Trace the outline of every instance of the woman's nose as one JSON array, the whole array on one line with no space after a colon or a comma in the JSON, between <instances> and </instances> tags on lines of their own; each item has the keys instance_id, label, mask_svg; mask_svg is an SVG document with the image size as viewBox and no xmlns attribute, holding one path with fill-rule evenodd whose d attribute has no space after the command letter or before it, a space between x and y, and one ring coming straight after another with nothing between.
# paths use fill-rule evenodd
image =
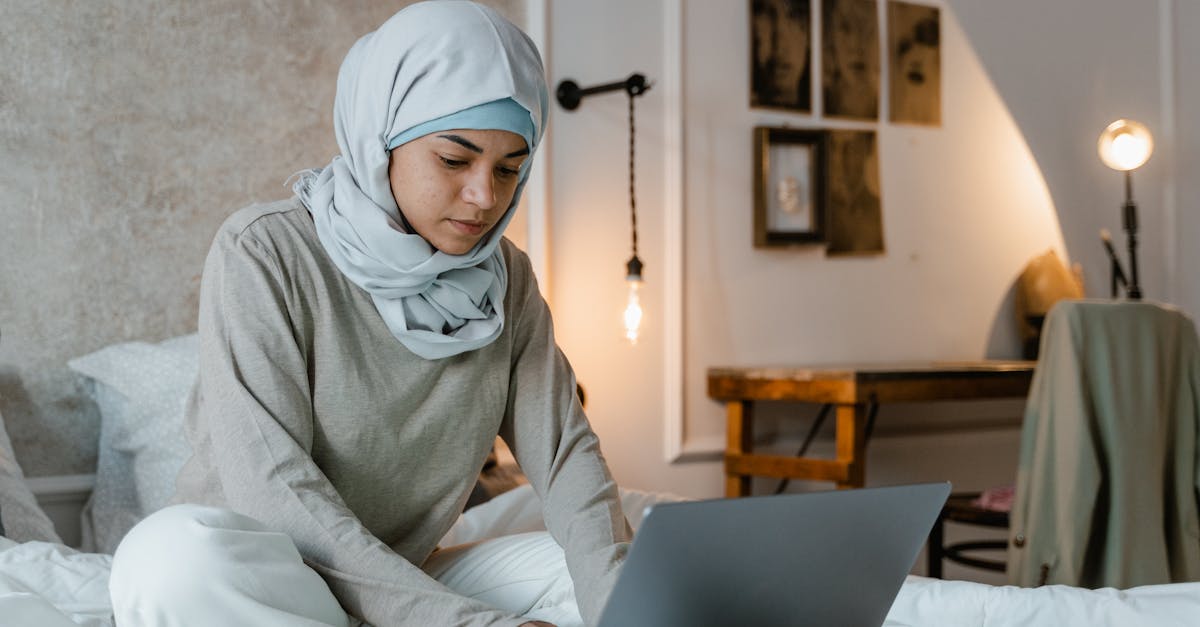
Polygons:
<instances>
[{"instance_id":1,"label":"woman's nose","mask_svg":"<svg viewBox=\"0 0 1200 627\"><path fill-rule=\"evenodd\" d=\"M491 170L483 168L477 168L470 173L462 192L464 200L485 210L493 208L496 203L494 183Z\"/></svg>"}]
</instances>

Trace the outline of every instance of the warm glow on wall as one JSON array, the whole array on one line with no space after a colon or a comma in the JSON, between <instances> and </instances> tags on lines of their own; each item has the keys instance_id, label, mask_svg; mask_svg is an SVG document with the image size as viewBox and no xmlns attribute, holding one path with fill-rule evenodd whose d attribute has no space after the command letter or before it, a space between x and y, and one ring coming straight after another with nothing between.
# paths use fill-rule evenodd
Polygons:
<instances>
[{"instance_id":1,"label":"warm glow on wall","mask_svg":"<svg viewBox=\"0 0 1200 627\"><path fill-rule=\"evenodd\" d=\"M643 315L639 297L639 291L643 280L642 275L643 264L638 256L637 241L637 212L635 188L635 129L634 106L635 97L642 95L650 86L643 75L634 73L625 80L587 88L580 88L574 81L563 80L556 89L556 96L559 104L569 111L575 110L585 96L619 90L623 90L628 94L629 128L629 201L631 228L632 255L627 264L628 296L623 316L626 337L632 344L636 344Z\"/></svg>"}]
</instances>

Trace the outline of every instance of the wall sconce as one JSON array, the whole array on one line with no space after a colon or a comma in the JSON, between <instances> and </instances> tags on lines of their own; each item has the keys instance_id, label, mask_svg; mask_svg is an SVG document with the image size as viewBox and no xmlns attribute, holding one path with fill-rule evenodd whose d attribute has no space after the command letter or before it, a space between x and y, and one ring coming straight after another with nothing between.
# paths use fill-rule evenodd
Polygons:
<instances>
[{"instance_id":1,"label":"wall sconce","mask_svg":"<svg viewBox=\"0 0 1200 627\"><path fill-rule=\"evenodd\" d=\"M639 292L643 279L642 275L643 265L637 253L637 227L635 185L635 135L634 98L641 95L651 87L643 74L634 73L624 80L587 88L580 88L574 81L566 80L559 83L556 90L556 97L560 105L568 111L576 110L585 96L623 90L628 94L629 110L629 194L630 206L632 255L626 264L626 280L628 284L628 298L623 317L626 337L632 344L636 344L643 313L639 298Z\"/></svg>"},{"instance_id":2,"label":"wall sconce","mask_svg":"<svg viewBox=\"0 0 1200 627\"><path fill-rule=\"evenodd\" d=\"M1128 276L1124 273L1107 231L1101 230L1102 241L1112 262L1112 294L1115 298L1118 282L1126 287L1126 294L1129 299L1138 300L1142 295L1138 281L1137 258L1137 208L1132 197L1132 185L1131 172L1147 162L1153 151L1153 139L1147 128L1141 123L1126 119L1119 119L1107 126L1098 139L1098 152L1101 159L1108 167L1125 173L1125 201L1123 205L1123 226L1127 235L1130 269Z\"/></svg>"}]
</instances>

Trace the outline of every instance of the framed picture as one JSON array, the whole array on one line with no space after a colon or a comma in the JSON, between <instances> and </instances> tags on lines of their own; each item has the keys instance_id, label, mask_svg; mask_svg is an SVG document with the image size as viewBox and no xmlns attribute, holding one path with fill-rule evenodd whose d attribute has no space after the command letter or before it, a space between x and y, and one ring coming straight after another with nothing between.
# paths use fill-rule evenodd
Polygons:
<instances>
[{"instance_id":1,"label":"framed picture","mask_svg":"<svg viewBox=\"0 0 1200 627\"><path fill-rule=\"evenodd\" d=\"M826 235L829 243L827 253L831 255L874 255L885 253L880 186L880 179L876 131L833 130L828 132L829 217Z\"/></svg>"},{"instance_id":2,"label":"framed picture","mask_svg":"<svg viewBox=\"0 0 1200 627\"><path fill-rule=\"evenodd\" d=\"M894 122L940 126L941 114L940 12L938 8L893 0L888 3L888 36L890 96L890 120Z\"/></svg>"},{"instance_id":3,"label":"framed picture","mask_svg":"<svg viewBox=\"0 0 1200 627\"><path fill-rule=\"evenodd\" d=\"M872 121L879 120L880 68L880 39L876 0L822 0L822 91L824 115L832 117Z\"/></svg>"},{"instance_id":4,"label":"framed picture","mask_svg":"<svg viewBox=\"0 0 1200 627\"><path fill-rule=\"evenodd\" d=\"M812 74L811 0L749 0L751 14L750 103L752 107L777 108L807 113L811 112Z\"/></svg>"},{"instance_id":5,"label":"framed picture","mask_svg":"<svg viewBox=\"0 0 1200 627\"><path fill-rule=\"evenodd\" d=\"M754 242L756 247L762 247L825 242L826 206L826 151L827 136L824 131L771 127L755 127L754 132L755 157L754 218Z\"/></svg>"}]
</instances>

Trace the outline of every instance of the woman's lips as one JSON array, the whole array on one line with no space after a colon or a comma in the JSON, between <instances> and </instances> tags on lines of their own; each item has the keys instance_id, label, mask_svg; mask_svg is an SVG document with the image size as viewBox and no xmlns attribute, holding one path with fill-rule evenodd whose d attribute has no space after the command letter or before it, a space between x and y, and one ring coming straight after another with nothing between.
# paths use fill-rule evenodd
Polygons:
<instances>
[{"instance_id":1,"label":"woman's lips","mask_svg":"<svg viewBox=\"0 0 1200 627\"><path fill-rule=\"evenodd\" d=\"M478 235L484 231L485 223L479 222L450 219L450 222L456 229L465 234L472 235Z\"/></svg>"}]
</instances>

